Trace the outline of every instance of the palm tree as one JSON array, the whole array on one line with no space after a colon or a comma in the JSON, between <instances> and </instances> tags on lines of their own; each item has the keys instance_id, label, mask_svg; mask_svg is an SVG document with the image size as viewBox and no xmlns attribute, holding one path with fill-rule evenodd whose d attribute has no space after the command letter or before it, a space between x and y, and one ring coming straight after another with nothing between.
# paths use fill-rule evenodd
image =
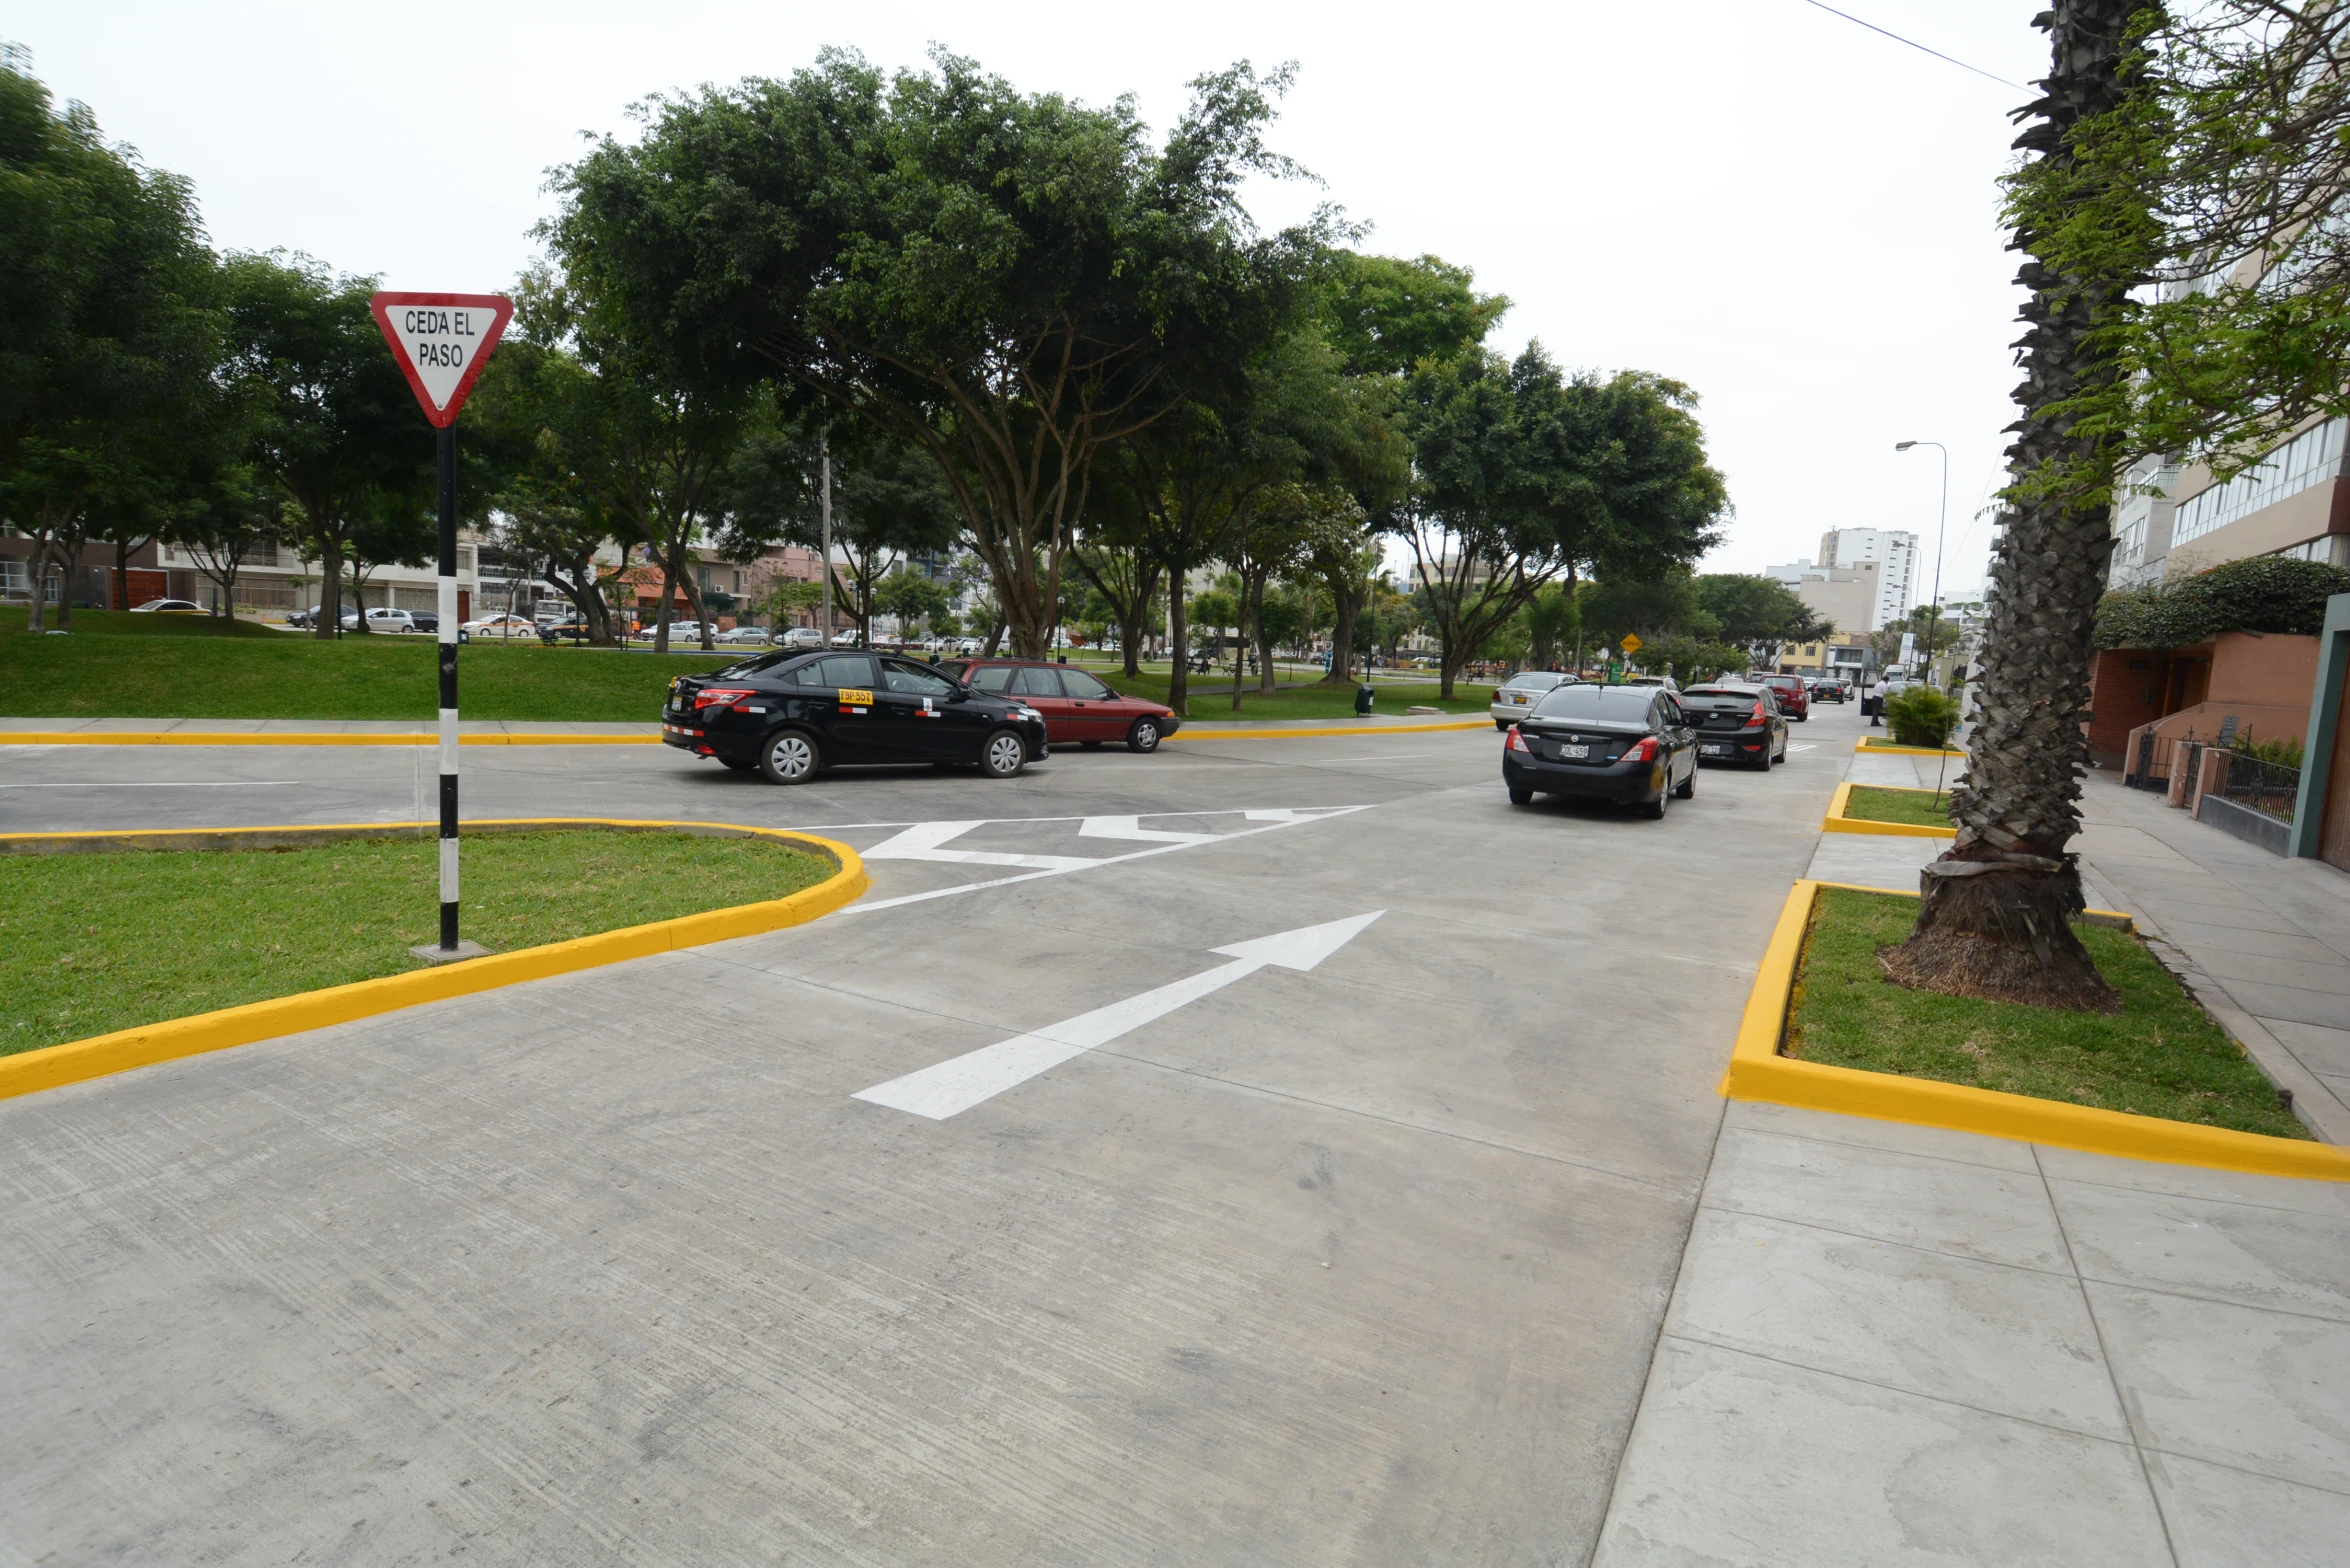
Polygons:
<instances>
[{"instance_id":1,"label":"palm tree","mask_svg":"<svg viewBox=\"0 0 2350 1568\"><path fill-rule=\"evenodd\" d=\"M2070 927L2084 903L2075 855L2067 848L2080 827L2080 777L2088 756L2081 725L2094 607L2103 588L2115 447L2111 426L2077 421L2080 405L2115 386L2118 370L2106 329L2140 272L2125 246L2105 248L2106 267L2060 272L2042 263L2042 242L2059 227L2111 216L2117 196L2074 159L2075 139L2129 104L2139 84L2128 25L2144 0L2059 0L2037 20L2051 35L2053 64L2016 147L2036 156L2015 176L2009 200L2026 288L2021 385L2005 525L1991 571L1992 599L1978 689L1981 715L1951 808L1958 834L1949 852L1925 869L1918 925L1904 944L1885 955L1886 972L1898 983L1932 991L2082 1009L2114 1010L2120 1002Z\"/></svg>"}]
</instances>

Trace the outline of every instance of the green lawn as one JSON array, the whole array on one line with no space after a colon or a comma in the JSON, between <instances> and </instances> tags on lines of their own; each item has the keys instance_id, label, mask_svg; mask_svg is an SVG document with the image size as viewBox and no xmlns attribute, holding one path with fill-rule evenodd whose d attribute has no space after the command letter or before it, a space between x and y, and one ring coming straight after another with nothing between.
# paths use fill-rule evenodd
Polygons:
<instances>
[{"instance_id":1,"label":"green lawn","mask_svg":"<svg viewBox=\"0 0 2350 1568\"><path fill-rule=\"evenodd\" d=\"M436 645L426 636L373 634L322 642L300 634L202 617L78 611L72 636L26 638L23 610L0 610L0 716L30 717L237 718L431 720L437 711ZM650 652L471 642L460 652L460 707L467 719L656 723L665 685L678 672L714 669L741 657L741 653L654 655Z\"/></svg>"},{"instance_id":2,"label":"green lawn","mask_svg":"<svg viewBox=\"0 0 2350 1568\"><path fill-rule=\"evenodd\" d=\"M1256 719L1348 717L1354 715L1354 685L1324 686L1317 683L1284 687L1269 698L1258 692L1254 675L1244 685L1240 707L1235 711L1231 699L1231 676L1228 668L1217 674L1190 677L1188 718L1194 723ZM1440 701L1435 683L1375 681L1374 715L1401 716L1409 706L1436 707L1451 715L1484 715L1492 699L1492 685L1457 683L1455 699ZM1139 676L1129 678L1115 662L1091 663L1085 665L1120 693L1162 702L1168 701L1169 677L1165 670L1145 668Z\"/></svg>"},{"instance_id":3,"label":"green lawn","mask_svg":"<svg viewBox=\"0 0 2350 1568\"><path fill-rule=\"evenodd\" d=\"M385 839L279 851L172 851L0 857L0 1055L168 1019L422 967L406 948L438 939L437 841ZM831 861L765 840L572 831L478 836L463 843L463 934L499 952L727 906L787 896L832 874Z\"/></svg>"},{"instance_id":4,"label":"green lawn","mask_svg":"<svg viewBox=\"0 0 2350 1568\"><path fill-rule=\"evenodd\" d=\"M1943 828L1951 827L1948 808L1949 793L1907 788L1856 785L1848 796L1845 815L1854 819Z\"/></svg>"},{"instance_id":5,"label":"green lawn","mask_svg":"<svg viewBox=\"0 0 2350 1568\"><path fill-rule=\"evenodd\" d=\"M2132 935L2084 924L2075 928L2103 975L2122 992L2125 1006L2118 1015L2093 1014L1925 993L1893 985L1884 975L1876 954L1908 936L1919 907L1915 898L1822 889L1801 960L1785 1054L1818 1063L1897 1074L2281 1137L2309 1137L2260 1072Z\"/></svg>"}]
</instances>

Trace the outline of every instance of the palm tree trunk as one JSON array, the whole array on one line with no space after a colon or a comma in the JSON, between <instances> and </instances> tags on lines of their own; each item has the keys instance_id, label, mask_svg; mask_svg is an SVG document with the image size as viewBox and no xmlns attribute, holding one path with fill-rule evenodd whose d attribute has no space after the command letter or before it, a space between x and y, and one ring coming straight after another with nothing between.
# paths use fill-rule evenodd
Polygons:
<instances>
[{"instance_id":1,"label":"palm tree trunk","mask_svg":"<svg viewBox=\"0 0 2350 1568\"><path fill-rule=\"evenodd\" d=\"M2018 277L2033 293L2024 308L2022 409L2011 457L2010 512L1991 571L1979 723L1951 809L1958 833L1951 849L1923 872L1921 909L1913 935L1882 958L1894 982L1934 992L2109 1012L2121 1004L2070 927L2084 905L2076 855L2067 848L2080 827L2079 780L2088 755L2080 721L2092 648L2092 621L2109 549L2109 509L2099 486L2043 482L2055 476L2110 474L2104 436L2075 434L2070 416L2051 406L2111 384L2117 370L2092 337L2136 279L2127 277L2060 277L2028 258ZM2040 20L2051 34L2053 62L2035 123L2016 142L2058 174L2071 163L2066 136L2081 120L2113 110L2131 85L2122 79L2123 29L2141 0L2059 0ZM2035 234L2019 229L2015 246L2033 256Z\"/></svg>"}]
</instances>

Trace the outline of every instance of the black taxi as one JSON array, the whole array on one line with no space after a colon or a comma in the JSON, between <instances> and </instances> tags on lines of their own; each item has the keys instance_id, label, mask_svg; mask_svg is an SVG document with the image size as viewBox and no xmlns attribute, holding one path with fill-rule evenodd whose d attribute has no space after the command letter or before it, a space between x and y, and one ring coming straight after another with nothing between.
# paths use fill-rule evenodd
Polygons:
<instances>
[{"instance_id":1,"label":"black taxi","mask_svg":"<svg viewBox=\"0 0 2350 1568\"><path fill-rule=\"evenodd\" d=\"M976 765L990 777L1009 778L1050 754L1044 716L1025 702L974 690L926 663L867 651L780 651L757 656L709 674L681 676L671 682L662 712L663 742L741 771L756 769L775 784L801 784L833 765L926 763Z\"/></svg>"}]
</instances>

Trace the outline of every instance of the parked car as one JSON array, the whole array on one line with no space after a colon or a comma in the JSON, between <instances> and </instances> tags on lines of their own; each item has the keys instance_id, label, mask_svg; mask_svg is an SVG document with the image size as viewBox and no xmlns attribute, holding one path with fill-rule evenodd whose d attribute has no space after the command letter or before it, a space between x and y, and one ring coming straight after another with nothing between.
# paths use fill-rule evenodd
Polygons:
<instances>
[{"instance_id":1,"label":"parked car","mask_svg":"<svg viewBox=\"0 0 2350 1568\"><path fill-rule=\"evenodd\" d=\"M1848 699L1849 689L1843 681L1834 677L1824 677L1808 683L1808 695L1813 702L1832 702L1841 704Z\"/></svg>"},{"instance_id":2,"label":"parked car","mask_svg":"<svg viewBox=\"0 0 2350 1568\"><path fill-rule=\"evenodd\" d=\"M200 605L185 599L157 598L133 607L129 613L199 614L205 613Z\"/></svg>"},{"instance_id":3,"label":"parked car","mask_svg":"<svg viewBox=\"0 0 2350 1568\"><path fill-rule=\"evenodd\" d=\"M766 629L753 626L738 626L718 633L714 640L718 643L734 645L744 644L769 645L775 640Z\"/></svg>"},{"instance_id":4,"label":"parked car","mask_svg":"<svg viewBox=\"0 0 2350 1568\"><path fill-rule=\"evenodd\" d=\"M1621 684L1665 689L1669 691L1677 691L1679 687L1672 676L1645 674L1633 674L1625 677Z\"/></svg>"},{"instance_id":5,"label":"parked car","mask_svg":"<svg viewBox=\"0 0 2350 1568\"><path fill-rule=\"evenodd\" d=\"M1638 805L1650 819L1662 820L1670 799L1692 797L1697 766L1696 737L1673 693L1652 686L1578 684L1557 686L1506 734L1502 760L1504 781L1512 804L1526 805L1542 792Z\"/></svg>"},{"instance_id":6,"label":"parked car","mask_svg":"<svg viewBox=\"0 0 2350 1568\"><path fill-rule=\"evenodd\" d=\"M853 626L836 632L831 639L831 646L835 648L855 648L858 644L858 632Z\"/></svg>"},{"instance_id":7,"label":"parked car","mask_svg":"<svg viewBox=\"0 0 2350 1568\"><path fill-rule=\"evenodd\" d=\"M1148 754L1179 727L1180 719L1164 704L1122 695L1086 671L1054 663L1008 659L972 660L956 659L934 666L979 690L1023 700L1044 714L1052 741L1095 749L1108 742L1123 742L1131 751Z\"/></svg>"},{"instance_id":8,"label":"parked car","mask_svg":"<svg viewBox=\"0 0 2350 1568\"><path fill-rule=\"evenodd\" d=\"M366 611L367 630L372 633L408 633L422 630L414 613L403 609L384 607L373 607Z\"/></svg>"},{"instance_id":9,"label":"parked car","mask_svg":"<svg viewBox=\"0 0 2350 1568\"><path fill-rule=\"evenodd\" d=\"M1010 778L1051 753L1045 715L1024 700L975 690L938 669L912 660L866 652L798 652L777 649L706 675L680 676L671 682L662 712L663 742L744 772L756 769L775 785L800 785L833 766L870 763L976 764L991 778Z\"/></svg>"},{"instance_id":10,"label":"parked car","mask_svg":"<svg viewBox=\"0 0 2350 1568\"><path fill-rule=\"evenodd\" d=\"M1560 685L1576 682L1576 677L1555 672L1530 671L1514 676L1497 688L1489 710L1498 728L1505 730L1525 714L1547 692Z\"/></svg>"},{"instance_id":11,"label":"parked car","mask_svg":"<svg viewBox=\"0 0 2350 1568\"><path fill-rule=\"evenodd\" d=\"M976 655L981 653L985 645L983 639L971 637L963 637L955 641L954 651L962 655Z\"/></svg>"},{"instance_id":12,"label":"parked car","mask_svg":"<svg viewBox=\"0 0 2350 1568\"><path fill-rule=\"evenodd\" d=\"M1787 719L1777 703L1777 688L1754 682L1719 682L1691 688L1681 695L1682 706L1696 734L1698 754L1701 760L1739 763L1766 771L1786 757L1789 731Z\"/></svg>"},{"instance_id":13,"label":"parked car","mask_svg":"<svg viewBox=\"0 0 2350 1568\"><path fill-rule=\"evenodd\" d=\"M1801 678L1793 675L1772 674L1764 677L1759 684L1773 694L1780 712L1792 721L1801 722L1808 720L1809 698Z\"/></svg>"},{"instance_id":14,"label":"parked car","mask_svg":"<svg viewBox=\"0 0 2350 1568\"><path fill-rule=\"evenodd\" d=\"M796 626L786 629L777 635L775 641L778 646L811 650L821 648L824 642L823 634L817 628Z\"/></svg>"},{"instance_id":15,"label":"parked car","mask_svg":"<svg viewBox=\"0 0 2350 1568\"><path fill-rule=\"evenodd\" d=\"M461 629L474 639L492 639L535 638L539 637L539 627L534 620L509 613L498 613L462 623Z\"/></svg>"},{"instance_id":16,"label":"parked car","mask_svg":"<svg viewBox=\"0 0 2350 1568\"><path fill-rule=\"evenodd\" d=\"M573 619L551 623L538 623L538 634L542 642L550 647L565 641L584 643L590 638L590 628L584 620Z\"/></svg>"}]
</instances>

